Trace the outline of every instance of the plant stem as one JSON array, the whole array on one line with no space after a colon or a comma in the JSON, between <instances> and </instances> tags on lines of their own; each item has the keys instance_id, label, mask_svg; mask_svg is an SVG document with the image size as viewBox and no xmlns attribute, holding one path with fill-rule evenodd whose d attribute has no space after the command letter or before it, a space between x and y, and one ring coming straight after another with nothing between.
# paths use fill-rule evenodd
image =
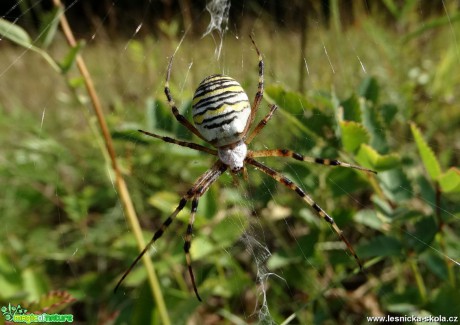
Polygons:
<instances>
[{"instance_id":1,"label":"plant stem","mask_svg":"<svg viewBox=\"0 0 460 325\"><path fill-rule=\"evenodd\" d=\"M103 113L102 108L89 72L83 59L79 54L76 58L77 66L84 80L86 89L89 95L100 127L102 132L105 144L115 175L115 184L121 201L129 223L134 235L140 251L145 247L145 243L132 201L127 187L117 163L115 151L110 133ZM158 307L160 316L162 323L167 325L171 324L154 266L148 255L144 255L142 260L146 268L150 285ZM64 34L70 46L75 47L77 43L70 27L64 13L60 16L60 24ZM53 0L55 6L62 7L60 0Z\"/></svg>"},{"instance_id":2,"label":"plant stem","mask_svg":"<svg viewBox=\"0 0 460 325\"><path fill-rule=\"evenodd\" d=\"M427 293L423 278L418 267L416 262L413 258L409 258L409 263L413 272L415 278L419 293L424 304L427 302Z\"/></svg>"},{"instance_id":3,"label":"plant stem","mask_svg":"<svg viewBox=\"0 0 460 325\"><path fill-rule=\"evenodd\" d=\"M442 205L441 198L442 194L439 182L435 180L435 192L436 190L435 199L436 201L435 212L438 224L438 234L436 237L444 256L444 258L448 272L449 280L451 285L455 288L456 284L456 281L452 263L447 257L446 249L446 245L444 239L444 222L441 215L441 203Z\"/></svg>"}]
</instances>

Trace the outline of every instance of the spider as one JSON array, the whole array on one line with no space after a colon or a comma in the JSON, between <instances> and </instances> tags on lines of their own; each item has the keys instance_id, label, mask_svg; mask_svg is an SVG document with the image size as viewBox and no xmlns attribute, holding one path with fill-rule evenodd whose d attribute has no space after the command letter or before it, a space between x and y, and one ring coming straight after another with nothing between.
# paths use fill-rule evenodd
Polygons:
<instances>
[{"instance_id":1,"label":"spider","mask_svg":"<svg viewBox=\"0 0 460 325\"><path fill-rule=\"evenodd\" d=\"M279 149L252 151L246 148L258 134L262 131L277 109L277 105L271 105L268 113L256 126L251 132L250 130L263 97L264 83L264 64L262 56L252 36L249 36L258 55L258 68L259 74L258 87L252 106L247 95L239 83L232 78L221 74L216 74L206 77L199 85L194 94L192 105L192 113L195 126L190 123L184 116L180 114L171 94L169 83L174 55L170 59L168 66L164 91L169 105L177 121L198 137L215 148L210 148L191 142L187 142L141 130L137 130L146 135L177 145L204 152L217 157L212 167L200 176L181 199L176 209L163 223L160 229L155 232L152 238L126 271L115 287L115 292L122 282L141 258L156 241L160 238L189 200L191 200L191 212L185 236L184 250L186 258L186 262L194 292L198 300L202 301L197 288L192 268L190 251L193 226L200 198L223 173L229 170L234 176L242 171L245 179L246 175L245 163L251 165L294 192L314 210L319 217L329 223L334 231L345 244L348 249L362 270L362 264L354 249L331 217L306 192L285 176L271 168L259 162L254 158L267 157L287 157L306 162L330 166L338 166L356 169L376 174L375 171L340 161L306 156L287 149Z\"/></svg>"}]
</instances>

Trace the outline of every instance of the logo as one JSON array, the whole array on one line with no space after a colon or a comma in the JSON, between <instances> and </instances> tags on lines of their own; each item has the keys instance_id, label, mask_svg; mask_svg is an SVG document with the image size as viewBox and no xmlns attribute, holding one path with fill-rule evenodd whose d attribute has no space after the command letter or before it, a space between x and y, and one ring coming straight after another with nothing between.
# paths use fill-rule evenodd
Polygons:
<instances>
[{"instance_id":1,"label":"logo","mask_svg":"<svg viewBox=\"0 0 460 325\"><path fill-rule=\"evenodd\" d=\"M38 314L30 313L26 314L28 309L25 309L19 305L15 306L8 303L8 306L4 306L0 309L6 321L18 323L28 323L26 324L35 323L48 323L46 322L52 323L57 322L61 323L66 322L73 322L73 314L48 314L44 313Z\"/></svg>"}]
</instances>

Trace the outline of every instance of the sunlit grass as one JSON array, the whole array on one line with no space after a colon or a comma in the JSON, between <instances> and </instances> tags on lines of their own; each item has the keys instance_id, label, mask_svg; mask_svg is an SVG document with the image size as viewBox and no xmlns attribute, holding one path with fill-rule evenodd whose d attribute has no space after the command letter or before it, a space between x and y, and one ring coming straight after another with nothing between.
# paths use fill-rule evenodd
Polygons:
<instances>
[{"instance_id":1,"label":"sunlit grass","mask_svg":"<svg viewBox=\"0 0 460 325\"><path fill-rule=\"evenodd\" d=\"M0 52L0 77L5 86L0 88L0 125L4 134L1 138L0 177L5 185L3 192L3 219L6 226L0 232L5 241L1 246L3 264L20 269L34 266L41 286L31 289L19 278L10 281L11 292L25 290L18 299L29 299L57 287L70 291L85 305L87 317L99 309L93 301L111 301L121 313L143 315L142 308L153 309L149 291L142 289L146 271L139 265L127 282L124 295L112 295L113 284L137 253L133 239L124 220L108 170L100 153L97 132L89 106L82 109L62 77L55 74L40 57L19 48L8 47ZM256 303L257 291L255 262L238 239L243 230L268 247L275 258L269 261L272 271L284 278L271 278L268 304L274 318L280 322L295 311L303 321L335 315L337 323L344 319L351 323L362 297L349 298L341 286L341 281L364 281L349 278L356 267L325 224L317 223L313 213L291 193L251 170L249 186L233 187L230 177L224 176L202 200L197 217L193 250L197 256L194 265L200 285L209 298L204 314L220 308L242 317L254 311L243 306ZM364 78L374 76L379 84L379 104L392 103L399 107L394 123L378 131L387 134L391 152L403 156L402 167L413 187L404 189L416 192L411 203L425 213L432 215L434 188L424 174L407 122L414 120L425 130L425 136L446 169L458 163L458 95L453 90L458 87L460 75L453 72L458 62L454 33L458 33L458 25L448 26L404 43L397 30L363 16L359 23L337 33L314 24L310 30L303 68L307 69L305 97L322 113L335 117L332 102L345 99L357 91ZM167 62L180 40L148 38L111 41L94 39L85 46L83 54L95 81L111 130L123 136L117 138L116 148L125 177L148 238L177 204L179 197L212 162L212 158L138 135L135 129L152 127L166 135L187 135L176 126L169 128L168 120L152 120L152 98L164 106L163 83ZM197 84L206 76L216 72L228 74L241 82L251 97L257 88L257 57L248 36L251 32L264 55L267 86L279 85L286 90L297 90L301 57L298 34L278 28L273 35L261 28L226 35L221 59L214 56L216 44L211 38L197 39L187 36L176 54L171 78L173 93L178 104L186 107ZM390 200L359 175L352 175L344 180L361 185L359 191L344 190L339 179L332 183L329 169L275 160L266 163L283 171L303 186L335 217L350 241L365 246L370 242L392 244L388 237L400 238L424 228L405 211L412 206L402 198ZM445 275L443 258L429 249L407 261L396 254L397 247L385 247L381 252L382 264L369 270L371 294L366 298L377 300L380 309L397 305L398 298L421 309L425 306L410 296L426 299L420 288L424 285L442 297L452 297L446 281L440 286L431 285ZM185 271L182 244L188 212L184 212L156 246L154 257L171 314L178 319L198 311ZM291 147L306 154L307 143L313 142L312 155L344 154L337 136L331 126L325 128L317 143L299 130L287 116L290 107L281 107L287 112L279 112L256 141L259 147ZM447 240L447 254L455 258L455 231L458 226L458 202L446 194L448 232L436 234ZM398 216L407 222L391 226L380 211L400 209ZM63 57L67 51L64 41L58 37L49 52L55 58ZM294 120L304 124L316 122L306 114L293 114ZM87 94L80 86L75 93L86 101ZM354 216L360 213L366 221L353 221ZM127 141L126 132L139 140ZM249 219L248 225L239 221L241 217ZM261 115L266 110L267 102L262 104ZM210 253L200 257L198 251ZM344 153L351 160L355 155Z\"/></svg>"}]
</instances>

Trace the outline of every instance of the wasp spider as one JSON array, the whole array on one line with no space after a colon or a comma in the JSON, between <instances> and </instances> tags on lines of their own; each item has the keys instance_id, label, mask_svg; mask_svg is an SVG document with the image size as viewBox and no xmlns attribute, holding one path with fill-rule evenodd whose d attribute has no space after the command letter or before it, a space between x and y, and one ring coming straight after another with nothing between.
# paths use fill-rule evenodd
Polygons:
<instances>
[{"instance_id":1,"label":"wasp spider","mask_svg":"<svg viewBox=\"0 0 460 325\"><path fill-rule=\"evenodd\" d=\"M245 170L245 164L251 165L299 195L304 202L313 208L319 217L329 223L335 232L345 244L361 269L362 265L354 250L332 218L302 189L285 176L259 162L254 158L265 157L287 157L302 161L331 166L338 166L352 168L373 173L377 172L362 167L334 160L305 156L287 149L280 149L253 151L247 149L248 144L259 134L277 109L277 105L272 105L267 115L250 131L263 96L264 82L264 65L262 56L251 36L252 42L258 55L259 62L258 66L259 74L258 88L252 106L247 95L239 83L231 77L218 74L212 75L204 79L199 85L193 97L192 112L195 126L179 113L171 94L169 83L173 59L171 58L168 66L165 87L165 92L168 102L177 121L198 137L214 147L210 148L194 143L182 141L140 130L143 134L160 139L166 142L204 152L218 157L212 167L199 177L193 185L181 199L178 206L155 233L150 241L123 275L116 286L115 291L140 259L147 251L162 235L178 214L185 206L187 201L191 200L191 212L186 232L184 248L188 270L196 297L201 301L197 288L191 265L190 251L192 236L192 230L199 199L220 176L228 169L234 175Z\"/></svg>"}]
</instances>

